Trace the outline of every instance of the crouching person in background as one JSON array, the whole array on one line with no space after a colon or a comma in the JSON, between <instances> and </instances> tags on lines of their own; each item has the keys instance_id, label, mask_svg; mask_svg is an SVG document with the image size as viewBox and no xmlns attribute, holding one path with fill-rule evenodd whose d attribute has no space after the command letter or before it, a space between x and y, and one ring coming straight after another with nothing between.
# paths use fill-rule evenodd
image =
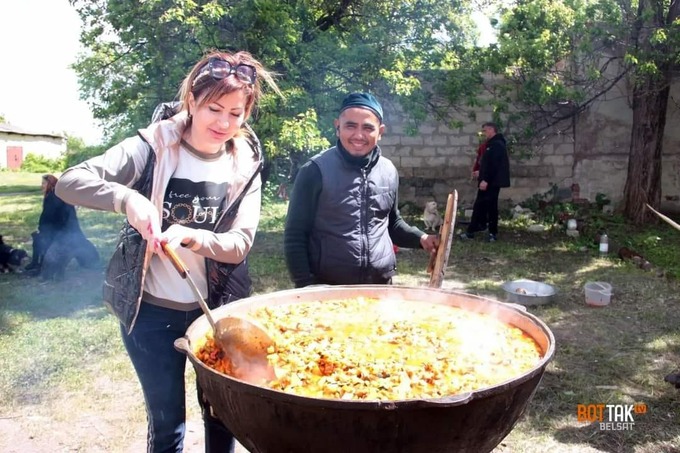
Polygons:
<instances>
[{"instance_id":1,"label":"crouching person in background","mask_svg":"<svg viewBox=\"0 0 680 453\"><path fill-rule=\"evenodd\" d=\"M38 225L38 230L32 233L33 243L33 251L32 262L25 268L32 275L39 275L46 279L63 279L66 268L74 258L81 267L92 268L99 264L99 255L95 247L85 236L80 227L75 208L58 197L54 191L58 180L55 176L48 174L42 177L43 206Z\"/></svg>"}]
</instances>

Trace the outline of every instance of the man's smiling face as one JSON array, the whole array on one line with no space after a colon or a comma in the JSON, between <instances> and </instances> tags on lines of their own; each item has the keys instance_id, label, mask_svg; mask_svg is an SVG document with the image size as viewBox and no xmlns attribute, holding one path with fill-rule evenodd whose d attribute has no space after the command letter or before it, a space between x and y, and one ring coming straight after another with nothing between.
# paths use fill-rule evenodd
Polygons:
<instances>
[{"instance_id":1,"label":"man's smiling face","mask_svg":"<svg viewBox=\"0 0 680 453\"><path fill-rule=\"evenodd\" d=\"M355 107L345 109L335 121L336 133L340 141L349 154L356 157L361 157L370 153L376 146L381 137L384 132L385 126L372 111L364 108Z\"/></svg>"}]
</instances>

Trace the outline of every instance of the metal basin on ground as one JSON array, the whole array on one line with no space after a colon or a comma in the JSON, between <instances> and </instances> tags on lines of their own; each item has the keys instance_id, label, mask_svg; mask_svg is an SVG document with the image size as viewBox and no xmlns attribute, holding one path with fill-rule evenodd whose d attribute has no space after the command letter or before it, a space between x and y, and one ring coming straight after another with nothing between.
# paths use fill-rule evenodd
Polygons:
<instances>
[{"instance_id":1,"label":"metal basin on ground","mask_svg":"<svg viewBox=\"0 0 680 453\"><path fill-rule=\"evenodd\" d=\"M541 282L525 279L521 279L505 282L502 286L505 292L506 297L506 301L520 304L525 306L542 305L553 302L557 292L554 286Z\"/></svg>"},{"instance_id":2,"label":"metal basin on ground","mask_svg":"<svg viewBox=\"0 0 680 453\"><path fill-rule=\"evenodd\" d=\"M533 338L543 351L543 357L531 370L509 381L476 391L443 398L393 401L357 401L308 398L252 385L213 370L196 358L192 346L208 332L210 327L205 316L198 319L187 330L186 336L176 341L175 346L186 354L196 370L197 378L218 417L229 427L241 444L254 453L446 453L461 452L482 453L492 451L511 430L525 410L554 354L554 335L542 321L519 308L468 294L447 292L438 289L391 286L334 286L283 291L249 298L213 310L216 317L245 313L259 307L357 297L396 298L448 305L471 311L492 314L502 321L519 328Z\"/></svg>"}]
</instances>

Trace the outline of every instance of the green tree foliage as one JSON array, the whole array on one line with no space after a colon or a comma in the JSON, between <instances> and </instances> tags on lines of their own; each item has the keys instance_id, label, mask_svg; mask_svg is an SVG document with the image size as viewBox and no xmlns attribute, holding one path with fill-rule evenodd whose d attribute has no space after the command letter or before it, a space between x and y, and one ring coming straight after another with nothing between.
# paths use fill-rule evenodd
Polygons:
<instances>
[{"instance_id":1,"label":"green tree foliage","mask_svg":"<svg viewBox=\"0 0 680 453\"><path fill-rule=\"evenodd\" d=\"M91 157L101 154L105 149L104 145L92 146L87 146L81 138L71 136L67 135L67 148L63 158L64 168L68 168L81 162Z\"/></svg>"},{"instance_id":2,"label":"green tree foliage","mask_svg":"<svg viewBox=\"0 0 680 453\"><path fill-rule=\"evenodd\" d=\"M640 0L633 4L617 0L520 0L505 11L500 23L498 45L489 49L486 55L486 66L496 77L487 83L495 110L513 132L515 148L529 150L552 133L570 133L573 118L583 111L594 101L615 88L631 87L633 118L628 175L624 197L624 213L631 220L639 224L650 219L651 214L642 209L645 202L658 207L660 194L662 141L673 67L680 59L680 38L678 16L680 1Z\"/></svg>"},{"instance_id":3,"label":"green tree foliage","mask_svg":"<svg viewBox=\"0 0 680 453\"><path fill-rule=\"evenodd\" d=\"M619 49L627 32L623 11L613 0L522 0L503 10L498 28L498 42L484 51L483 67L490 74L483 83L499 122L512 132L514 152L532 154L553 134L571 134L572 119L624 78L629 69Z\"/></svg>"},{"instance_id":4,"label":"green tree foliage","mask_svg":"<svg viewBox=\"0 0 680 453\"><path fill-rule=\"evenodd\" d=\"M66 134L67 140L67 153L72 152L77 152L81 150L86 147L84 142L81 138L73 136Z\"/></svg>"},{"instance_id":5,"label":"green tree foliage","mask_svg":"<svg viewBox=\"0 0 680 453\"><path fill-rule=\"evenodd\" d=\"M283 120L280 134L277 141L269 140L265 143L265 147L268 151L268 155L272 156L274 164L271 173L275 181L282 183L294 181L298 169L305 161L319 151L330 147L330 142L318 134L318 122L315 110L310 108L307 112L299 114L295 118Z\"/></svg>"},{"instance_id":6,"label":"green tree foliage","mask_svg":"<svg viewBox=\"0 0 680 453\"><path fill-rule=\"evenodd\" d=\"M372 1L346 0L246 0L235 2L220 0L72 0L84 23L81 39L87 51L74 66L80 77L82 97L90 102L96 117L107 124L109 141L118 141L146 124L156 104L173 99L184 74L205 51L213 48L250 51L269 68L279 73L283 99L269 93L252 121L274 163L289 159L294 174L296 160L334 141L332 123L342 96L352 90L369 90L385 99L396 100L415 125L429 112L453 127L460 126L460 112L466 112L473 121L475 108L491 104L495 118L509 134L513 151L532 153L551 134L572 133L572 120L608 91L623 86L632 86L633 125L626 197L626 214L637 222L645 220L642 201L658 206L660 194L661 148L672 69L679 59L678 0L638 0L635 4L619 0L519 0L502 10L498 27L498 43L488 48L475 48L467 13L485 2L425 0Z\"/></svg>"},{"instance_id":7,"label":"green tree foliage","mask_svg":"<svg viewBox=\"0 0 680 453\"><path fill-rule=\"evenodd\" d=\"M146 124L155 104L173 99L183 76L205 51L214 48L234 51L247 50L280 75L278 80L285 98L269 94L263 100L263 106L253 117L254 126L270 152L307 152L333 139L332 121L343 96L350 90L369 90L380 96L389 93L402 102L406 111L415 117L422 117L428 106L421 82L412 71L440 69L448 65L452 48L471 42L465 7L460 1L444 2L437 0L377 0L370 2L354 0L244 0L237 2L218 0L72 0L84 23L81 40L88 52L74 66L80 77L82 97L90 102L95 116L109 125L109 140L117 139Z\"/></svg>"}]
</instances>

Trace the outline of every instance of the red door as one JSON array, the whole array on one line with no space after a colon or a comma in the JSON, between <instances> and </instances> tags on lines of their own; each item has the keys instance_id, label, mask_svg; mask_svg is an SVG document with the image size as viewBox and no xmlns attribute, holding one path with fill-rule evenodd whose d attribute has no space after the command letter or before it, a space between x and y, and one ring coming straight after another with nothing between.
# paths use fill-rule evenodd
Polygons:
<instances>
[{"instance_id":1,"label":"red door","mask_svg":"<svg viewBox=\"0 0 680 453\"><path fill-rule=\"evenodd\" d=\"M19 170L23 162L23 151L22 147L18 146L7 146L7 165L8 169L13 170Z\"/></svg>"}]
</instances>

